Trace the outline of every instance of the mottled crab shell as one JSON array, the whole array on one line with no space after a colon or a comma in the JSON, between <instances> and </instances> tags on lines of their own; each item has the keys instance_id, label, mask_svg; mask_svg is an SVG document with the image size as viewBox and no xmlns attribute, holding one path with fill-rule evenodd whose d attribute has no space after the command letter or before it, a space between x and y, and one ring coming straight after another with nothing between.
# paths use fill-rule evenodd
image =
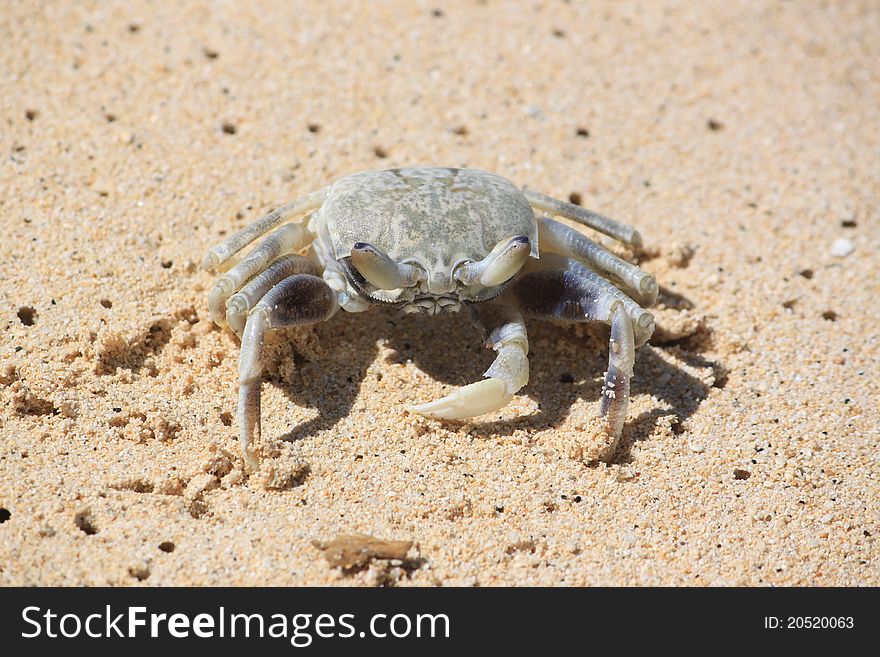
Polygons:
<instances>
[{"instance_id":1,"label":"mottled crab shell","mask_svg":"<svg viewBox=\"0 0 880 657\"><path fill-rule=\"evenodd\" d=\"M517 236L529 236L532 257L538 258L538 230L534 212L524 194L512 183L499 175L478 169L428 168L409 168L355 173L339 180L332 187L320 212L328 230L334 258L339 259L349 256L354 243L366 242L382 248L394 261L419 263L434 281L438 276L448 281L455 267L462 261L482 261L501 240Z\"/></svg>"}]
</instances>

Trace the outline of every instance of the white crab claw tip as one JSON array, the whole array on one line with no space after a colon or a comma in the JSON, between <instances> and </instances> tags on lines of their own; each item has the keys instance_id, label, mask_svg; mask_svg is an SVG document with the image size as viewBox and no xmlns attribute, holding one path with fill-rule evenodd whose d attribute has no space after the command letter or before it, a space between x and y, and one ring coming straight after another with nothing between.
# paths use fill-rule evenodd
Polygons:
<instances>
[{"instance_id":1,"label":"white crab claw tip","mask_svg":"<svg viewBox=\"0 0 880 657\"><path fill-rule=\"evenodd\" d=\"M499 378L489 378L460 388L451 394L436 401L410 407L411 411L431 418L453 420L464 419L481 415L494 411L506 405L513 396L507 392L507 385Z\"/></svg>"}]
</instances>

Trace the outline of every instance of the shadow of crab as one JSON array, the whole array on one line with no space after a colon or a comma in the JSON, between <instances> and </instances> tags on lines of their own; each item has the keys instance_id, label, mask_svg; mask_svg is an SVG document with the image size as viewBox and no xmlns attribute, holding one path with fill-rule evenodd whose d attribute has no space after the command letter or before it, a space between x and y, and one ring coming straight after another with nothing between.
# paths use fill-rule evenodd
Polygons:
<instances>
[{"instance_id":1,"label":"shadow of crab","mask_svg":"<svg viewBox=\"0 0 880 657\"><path fill-rule=\"evenodd\" d=\"M332 428L352 411L367 373L380 353L379 340L384 341L386 364L404 366L410 362L430 377L452 389L480 380L495 354L482 346L480 336L465 313L435 316L403 315L392 309L375 309L370 313L342 314L312 328L320 353L307 362L291 346L282 351L282 358L294 359L297 364L267 363L266 382L278 386L295 406L316 409L316 417L291 426L280 438L286 441L298 441ZM486 438L511 435L522 430L538 433L560 427L579 400L595 405L597 414L602 386L602 374L607 366L608 328L601 325L579 325L529 321L531 380L523 392L537 404L538 412L511 419L475 418L468 422L474 435ZM656 407L629 418L614 463L629 462L633 444L649 439L660 424L667 422L676 434L709 394L711 386L668 361L677 359L690 367L722 372L725 368L698 353L705 347L702 340L658 346L647 345L637 351L631 395L650 395L656 402ZM408 403L428 401L431 394L412 387Z\"/></svg>"},{"instance_id":2,"label":"shadow of crab","mask_svg":"<svg viewBox=\"0 0 880 657\"><path fill-rule=\"evenodd\" d=\"M339 313L329 321L311 327L282 330L271 336L275 348L265 358L264 383L279 388L291 403L301 408L316 409L316 416L302 422L291 421L286 432L277 437L283 441L294 442L309 438L334 427L351 412L369 368L379 355L376 340L389 324L379 313L363 313L359 315ZM319 345L318 353L305 356L290 338L297 333L312 333L314 342ZM327 377L326 372L333 372L333 377Z\"/></svg>"},{"instance_id":3,"label":"shadow of crab","mask_svg":"<svg viewBox=\"0 0 880 657\"><path fill-rule=\"evenodd\" d=\"M608 363L608 329L600 325L590 325L578 330L573 325L527 321L530 338L530 380L523 392L537 404L538 412L513 419L494 420L489 416L467 420L471 434L484 438L508 436L524 429L536 433L559 428L567 419L574 404L580 400L595 405L597 415L602 388L602 375ZM664 348L648 344L637 351L631 396L650 395L657 401L656 408L628 419L614 462L627 462L634 444L649 438L659 424L667 417L676 432L709 394L711 386L661 356ZM467 321L451 322L441 321L433 328L422 332L394 333L389 336L389 346L393 348L392 361L411 359L416 366L434 379L453 386L460 386L478 380L492 361L493 353L481 347L478 334ZM675 356L691 367L716 370L721 367L697 354L675 347ZM450 343L465 345L460 351L450 347Z\"/></svg>"},{"instance_id":4,"label":"shadow of crab","mask_svg":"<svg viewBox=\"0 0 880 657\"><path fill-rule=\"evenodd\" d=\"M490 415L450 424L469 424L477 436L506 436L525 428L536 431L552 428L565 420L571 406L579 399L598 403L602 385L600 378L607 365L607 331L603 334L602 327L591 327L583 331L585 337L579 337L573 327L546 322L527 320L530 349L529 354L530 370L528 386L519 393L532 399L537 405L537 411L514 419L496 420ZM388 336L388 346L393 350L388 361L400 363L410 358L414 365L435 380L448 385L449 390L480 380L494 358L494 352L483 347L480 334L471 324L466 314L435 317L427 321L433 325L419 330L417 326L425 322L425 318L407 317L402 319L412 330L398 331ZM413 391L417 402L428 401L426 394Z\"/></svg>"}]
</instances>

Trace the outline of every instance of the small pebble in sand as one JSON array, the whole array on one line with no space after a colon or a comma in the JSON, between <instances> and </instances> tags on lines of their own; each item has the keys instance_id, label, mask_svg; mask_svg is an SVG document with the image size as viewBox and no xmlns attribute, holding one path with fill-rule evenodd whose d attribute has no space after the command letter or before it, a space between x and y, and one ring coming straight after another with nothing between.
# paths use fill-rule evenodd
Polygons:
<instances>
[{"instance_id":1,"label":"small pebble in sand","mask_svg":"<svg viewBox=\"0 0 880 657\"><path fill-rule=\"evenodd\" d=\"M835 257L845 257L851 254L856 249L852 241L846 238L838 238L833 244L831 248L831 255Z\"/></svg>"},{"instance_id":2,"label":"small pebble in sand","mask_svg":"<svg viewBox=\"0 0 880 657\"><path fill-rule=\"evenodd\" d=\"M413 545L411 541L384 540L361 534L340 536L327 543L313 540L313 545L324 553L325 557L332 567L338 567L344 570L352 570L363 566L373 559L398 560L405 560L408 552Z\"/></svg>"}]
</instances>

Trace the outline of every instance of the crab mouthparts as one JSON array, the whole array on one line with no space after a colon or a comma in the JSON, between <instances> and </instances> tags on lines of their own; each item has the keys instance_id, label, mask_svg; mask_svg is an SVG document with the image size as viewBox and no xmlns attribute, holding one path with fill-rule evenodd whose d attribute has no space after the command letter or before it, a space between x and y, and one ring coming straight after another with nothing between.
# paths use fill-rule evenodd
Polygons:
<instances>
[{"instance_id":1,"label":"crab mouthparts","mask_svg":"<svg viewBox=\"0 0 880 657\"><path fill-rule=\"evenodd\" d=\"M457 296L447 296L422 295L417 297L404 308L405 312L413 312L434 315L442 313L454 312L458 312L461 306L461 302Z\"/></svg>"}]
</instances>

